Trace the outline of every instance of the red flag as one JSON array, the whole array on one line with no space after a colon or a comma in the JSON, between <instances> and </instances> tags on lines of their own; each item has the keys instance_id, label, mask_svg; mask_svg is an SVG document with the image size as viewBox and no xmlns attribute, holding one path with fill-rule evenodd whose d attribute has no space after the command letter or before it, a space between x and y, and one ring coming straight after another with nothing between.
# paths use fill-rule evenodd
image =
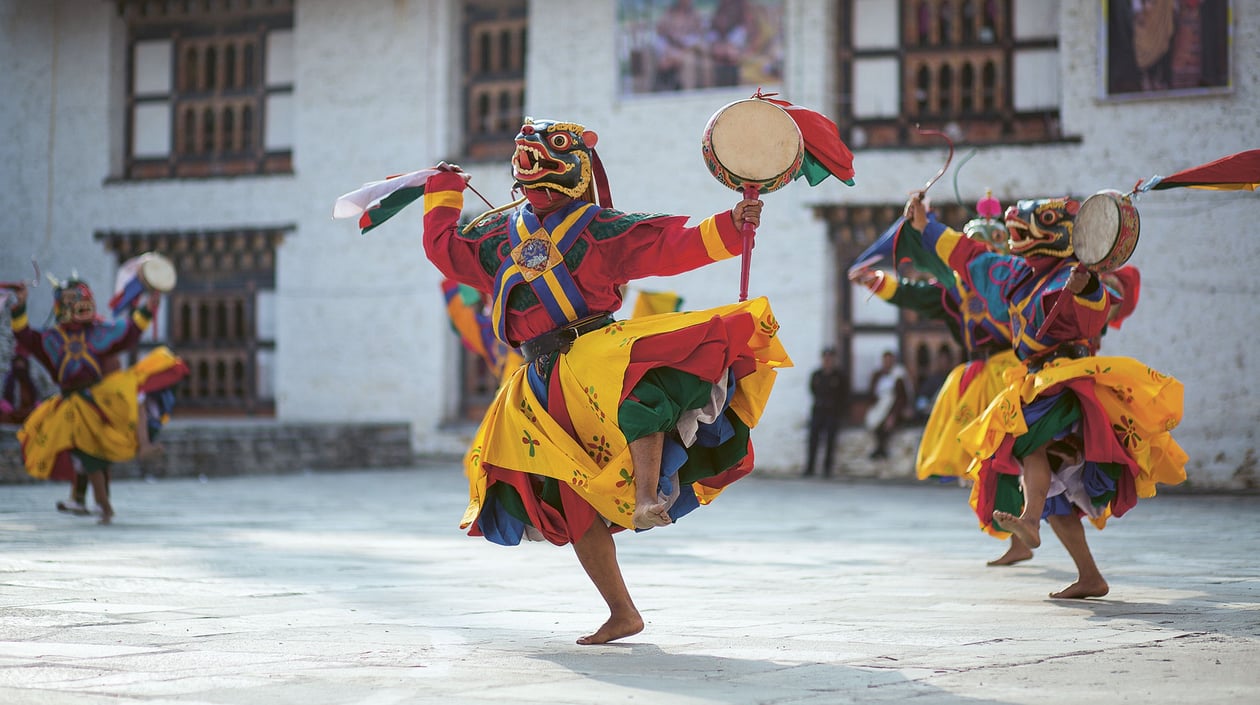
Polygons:
<instances>
[{"instance_id":1,"label":"red flag","mask_svg":"<svg viewBox=\"0 0 1260 705\"><path fill-rule=\"evenodd\" d=\"M824 115L786 101L771 98L759 93L754 96L783 108L796 124L801 133L807 155L812 158L828 172L850 186L855 173L853 167L853 154L841 139L836 124ZM814 178L810 178L811 185L816 185Z\"/></svg>"},{"instance_id":2,"label":"red flag","mask_svg":"<svg viewBox=\"0 0 1260 705\"><path fill-rule=\"evenodd\" d=\"M1154 177L1159 180L1143 190L1161 190L1184 187L1214 190L1242 190L1255 191L1260 184L1260 148L1230 155L1202 165L1180 171L1165 177Z\"/></svg>"}]
</instances>

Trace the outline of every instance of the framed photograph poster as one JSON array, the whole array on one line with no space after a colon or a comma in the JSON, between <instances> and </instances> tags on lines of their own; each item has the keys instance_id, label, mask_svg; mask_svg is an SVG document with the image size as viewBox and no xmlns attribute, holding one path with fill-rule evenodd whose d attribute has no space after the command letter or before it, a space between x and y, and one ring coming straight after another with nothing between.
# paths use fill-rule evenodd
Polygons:
<instances>
[{"instance_id":1,"label":"framed photograph poster","mask_svg":"<svg viewBox=\"0 0 1260 705\"><path fill-rule=\"evenodd\" d=\"M1231 13L1230 0L1104 0L1103 5L1103 50L1104 96L1110 98L1145 98L1230 91Z\"/></svg>"},{"instance_id":2,"label":"framed photograph poster","mask_svg":"<svg viewBox=\"0 0 1260 705\"><path fill-rule=\"evenodd\" d=\"M617 35L621 93L628 95L697 90L722 87L776 85L782 81L783 59L783 16L785 0L617 0Z\"/></svg>"}]
</instances>

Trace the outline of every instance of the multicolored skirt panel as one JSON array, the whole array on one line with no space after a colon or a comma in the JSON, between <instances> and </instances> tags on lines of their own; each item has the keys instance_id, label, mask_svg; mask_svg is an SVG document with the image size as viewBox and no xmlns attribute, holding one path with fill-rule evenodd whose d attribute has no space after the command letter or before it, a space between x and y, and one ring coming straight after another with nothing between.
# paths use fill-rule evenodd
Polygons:
<instances>
[{"instance_id":1,"label":"multicolored skirt panel","mask_svg":"<svg viewBox=\"0 0 1260 705\"><path fill-rule=\"evenodd\" d=\"M983 530L1002 539L1009 534L993 523L992 512L999 509L1018 515L1022 510L1023 498L1019 483L1022 459L1044 445L1055 473L1044 515L1069 514L1087 517L1101 530L1110 516L1121 517L1141 499L1155 495L1157 484L1174 485L1184 481L1187 455L1170 435L1184 413L1182 383L1131 358L1101 356L1078 359L1057 358L1033 374L1022 363L1006 372L1007 386L990 404L982 416L963 430L959 441L974 457L967 474L974 480L970 501Z\"/></svg>"},{"instance_id":2,"label":"multicolored skirt panel","mask_svg":"<svg viewBox=\"0 0 1260 705\"><path fill-rule=\"evenodd\" d=\"M28 474L38 479L67 479L68 451L74 451L106 463L127 461L135 457L137 451L138 395L141 391L152 393L169 387L188 375L188 367L167 348L159 346L130 368L110 373L94 385L81 391L58 394L47 399L35 409L17 434Z\"/></svg>"},{"instance_id":3,"label":"multicolored skirt panel","mask_svg":"<svg viewBox=\"0 0 1260 705\"><path fill-rule=\"evenodd\" d=\"M669 515L675 519L714 499L728 485L751 472L753 457L749 431L760 419L779 368L792 365L777 336L778 325L766 299L760 298L703 311L663 314L615 322L579 337L567 354L557 355L551 370L539 371L537 363L521 366L504 383L483 420L464 462L470 485L470 502L460 527L500 544L515 545L525 536L561 545L578 540L598 517L615 529L631 528L636 496L629 442L654 432L667 432L659 493L674 498Z\"/></svg>"}]
</instances>

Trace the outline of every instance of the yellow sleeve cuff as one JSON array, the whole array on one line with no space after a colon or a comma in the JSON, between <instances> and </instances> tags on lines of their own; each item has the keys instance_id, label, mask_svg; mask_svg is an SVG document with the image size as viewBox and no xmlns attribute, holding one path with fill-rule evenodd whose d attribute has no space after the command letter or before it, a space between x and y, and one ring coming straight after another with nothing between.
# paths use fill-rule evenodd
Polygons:
<instances>
[{"instance_id":1,"label":"yellow sleeve cuff","mask_svg":"<svg viewBox=\"0 0 1260 705\"><path fill-rule=\"evenodd\" d=\"M132 320L141 331L147 330L148 327L152 319L152 314L145 309L138 308L132 312Z\"/></svg>"},{"instance_id":2,"label":"yellow sleeve cuff","mask_svg":"<svg viewBox=\"0 0 1260 705\"><path fill-rule=\"evenodd\" d=\"M874 292L878 297L886 301L890 301L894 297L899 285L897 278L884 273L880 278L880 282Z\"/></svg>"},{"instance_id":3,"label":"yellow sleeve cuff","mask_svg":"<svg viewBox=\"0 0 1260 705\"><path fill-rule=\"evenodd\" d=\"M742 238L742 234L734 230L733 225L724 225L719 219L725 219L729 223L730 217L728 212L706 218L702 221L699 227L703 243L707 254L711 260L715 262L731 258L740 252L728 249L727 243L723 236L725 230L730 237L738 236Z\"/></svg>"}]
</instances>

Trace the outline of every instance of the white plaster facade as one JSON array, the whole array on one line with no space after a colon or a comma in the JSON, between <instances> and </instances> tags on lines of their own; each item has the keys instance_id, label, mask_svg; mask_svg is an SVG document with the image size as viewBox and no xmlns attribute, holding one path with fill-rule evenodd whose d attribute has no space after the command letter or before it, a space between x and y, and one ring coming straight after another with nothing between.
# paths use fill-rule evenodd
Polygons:
<instances>
[{"instance_id":1,"label":"white plaster facade","mask_svg":"<svg viewBox=\"0 0 1260 705\"><path fill-rule=\"evenodd\" d=\"M0 0L0 207L8 217L0 230L0 279L30 276L29 257L61 276L76 268L100 293L112 287L112 261L92 236L97 231L294 226L279 250L275 303L277 416L286 420L410 421L417 452L461 451L469 429L444 427L454 407L455 344L448 332L436 274L420 250L420 207L366 236L329 216L334 198L368 180L459 157L459 4L454 0L297 0L293 36L293 175L139 182L117 181L122 150L124 37L113 3L100 0ZM1185 382L1185 421L1175 435L1192 456L1188 469L1195 486L1229 488L1255 477L1260 401L1256 264L1260 262L1260 240L1250 227L1260 216L1260 194L1179 190L1142 196L1142 240L1133 261L1143 272L1142 302L1135 316L1107 339L1107 353L1133 356ZM968 167L963 198L976 199L989 186L997 193L1088 194L1260 145L1260 6L1233 2L1232 93L1134 103L1100 100L1100 5L1089 0L1021 1L1017 12L1039 15L1029 32L1055 26L1060 46L1043 85L1020 90L1018 99L1035 105L1055 96L1069 143L986 148ZM614 2L531 0L526 112L535 116L573 119L597 131L618 209L709 215L738 200L709 176L700 158L700 131L717 107L748 95L747 88L625 98L618 93ZM772 298L786 345L800 366L783 372L757 433L759 465L766 471L793 471L803 459L808 373L832 333L834 272L824 223L812 216L813 205L897 203L939 168L942 155L929 151L857 151L855 189L830 180L813 190L802 183L769 195L752 267L751 293ZM821 0L788 0L786 74L779 91L790 101L825 111L833 102L833 5ZM695 309L732 301L738 292L739 262L732 260L686 275L641 284L646 288L673 288ZM506 164L467 164L480 191L501 204L510 190ZM46 289L31 296L33 318L40 321L49 305ZM1030 62L1029 71L1047 71L1045 60Z\"/></svg>"}]
</instances>

